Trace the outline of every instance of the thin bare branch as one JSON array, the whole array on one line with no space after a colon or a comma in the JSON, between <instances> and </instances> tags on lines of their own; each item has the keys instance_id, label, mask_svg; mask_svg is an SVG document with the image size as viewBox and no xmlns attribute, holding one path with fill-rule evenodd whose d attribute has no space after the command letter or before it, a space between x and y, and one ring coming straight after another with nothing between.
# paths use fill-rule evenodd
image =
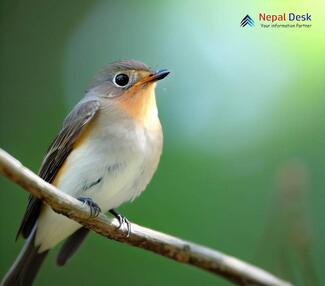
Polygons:
<instances>
[{"instance_id":1,"label":"thin bare branch","mask_svg":"<svg viewBox=\"0 0 325 286\"><path fill-rule=\"evenodd\" d=\"M291 284L278 278L267 272L254 266L215 250L150 229L132 223L132 230L129 237L126 236L128 230L124 229L117 229L119 222L114 218L109 218L102 214L95 218L89 218L89 208L76 199L64 193L43 180L2 149L0 149L0 172L14 182L18 184L35 196L43 200L57 212L67 216L101 235L114 240L145 249L185 264L189 264L202 269L221 276L239 285L261 285L284 286L290 286Z\"/></svg>"}]
</instances>

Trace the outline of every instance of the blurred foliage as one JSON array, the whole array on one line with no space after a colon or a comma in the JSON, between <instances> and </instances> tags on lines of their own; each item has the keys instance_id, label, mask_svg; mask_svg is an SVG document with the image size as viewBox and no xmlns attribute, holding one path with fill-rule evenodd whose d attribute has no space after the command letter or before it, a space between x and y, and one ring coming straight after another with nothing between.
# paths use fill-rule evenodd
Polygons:
<instances>
[{"instance_id":1,"label":"blurred foliage","mask_svg":"<svg viewBox=\"0 0 325 286\"><path fill-rule=\"evenodd\" d=\"M161 120L165 131L165 147L159 169L148 189L135 203L123 206L122 211L132 220L140 224L207 245L263 267L300 285L322 285L325 279L323 270L325 229L323 221L325 176L324 126L325 90L325 36L324 3L320 1L231 1L106 1L2 0L0 6L1 43L0 48L0 146L18 158L27 166L36 171L48 145L58 130L65 115L80 98L91 76L104 65L114 60L129 58L142 60L155 68L170 68L171 76L159 84L157 93ZM141 250L109 241L96 235L92 235L69 265L61 269L56 267L52 255L46 262L35 285L104 285L112 283L119 285L229 285L229 283L204 272L176 263ZM15 234L25 207L27 194L6 179L0 178L1 198L0 277L4 274L22 246L22 241L14 243ZM290 30L264 30L258 27L245 29L239 27L240 20L248 13L253 17L263 11L271 13L292 12L313 14L312 29Z\"/></svg>"}]
</instances>

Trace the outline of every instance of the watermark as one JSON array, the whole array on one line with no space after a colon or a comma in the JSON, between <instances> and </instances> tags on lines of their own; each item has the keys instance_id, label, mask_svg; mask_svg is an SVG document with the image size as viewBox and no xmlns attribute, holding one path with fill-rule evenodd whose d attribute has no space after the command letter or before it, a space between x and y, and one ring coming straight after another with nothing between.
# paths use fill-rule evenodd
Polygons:
<instances>
[{"instance_id":1,"label":"watermark","mask_svg":"<svg viewBox=\"0 0 325 286\"><path fill-rule=\"evenodd\" d=\"M291 13L270 14L262 12L264 13L259 13L255 19L258 19L258 26L266 29L271 28L295 28L299 29L304 28L311 28L312 26L311 21L312 23L312 15L309 13L300 14L289 12ZM255 25L254 18L249 15L247 15L241 20L240 25L242 27L247 27L245 26L254 27Z\"/></svg>"}]
</instances>

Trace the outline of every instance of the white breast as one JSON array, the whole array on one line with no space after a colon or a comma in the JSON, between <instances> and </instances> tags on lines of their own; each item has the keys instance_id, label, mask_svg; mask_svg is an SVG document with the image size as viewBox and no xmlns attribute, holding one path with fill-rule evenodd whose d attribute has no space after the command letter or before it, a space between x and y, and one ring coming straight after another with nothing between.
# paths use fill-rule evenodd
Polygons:
<instances>
[{"instance_id":1,"label":"white breast","mask_svg":"<svg viewBox=\"0 0 325 286\"><path fill-rule=\"evenodd\" d=\"M134 199L146 186L149 182L157 167L161 151L162 143L162 138L160 130L150 132L139 123L126 118L115 123L107 125L107 119L104 117L99 119L98 126L89 137L90 138L69 156L66 167L67 170L58 182L58 187L64 191L76 197L90 197L105 211L117 207L124 202Z\"/></svg>"}]
</instances>

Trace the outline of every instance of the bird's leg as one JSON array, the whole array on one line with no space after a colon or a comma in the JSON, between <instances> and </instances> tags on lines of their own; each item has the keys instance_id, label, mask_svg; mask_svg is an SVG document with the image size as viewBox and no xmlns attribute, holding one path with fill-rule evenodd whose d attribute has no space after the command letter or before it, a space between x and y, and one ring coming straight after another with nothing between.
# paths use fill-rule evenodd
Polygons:
<instances>
[{"instance_id":1,"label":"bird's leg","mask_svg":"<svg viewBox=\"0 0 325 286\"><path fill-rule=\"evenodd\" d=\"M85 204L83 205L85 205L89 206L90 210L90 217L96 217L100 214L101 210L97 203L94 202L91 198L87 197L81 197L77 199Z\"/></svg>"},{"instance_id":2,"label":"bird's leg","mask_svg":"<svg viewBox=\"0 0 325 286\"><path fill-rule=\"evenodd\" d=\"M125 222L127 229L127 237L129 237L131 232L131 224L129 220L123 215L119 213L114 209L112 209L108 211L114 216L114 217L118 219L119 223L119 225L118 229L120 229L123 225Z\"/></svg>"}]
</instances>

